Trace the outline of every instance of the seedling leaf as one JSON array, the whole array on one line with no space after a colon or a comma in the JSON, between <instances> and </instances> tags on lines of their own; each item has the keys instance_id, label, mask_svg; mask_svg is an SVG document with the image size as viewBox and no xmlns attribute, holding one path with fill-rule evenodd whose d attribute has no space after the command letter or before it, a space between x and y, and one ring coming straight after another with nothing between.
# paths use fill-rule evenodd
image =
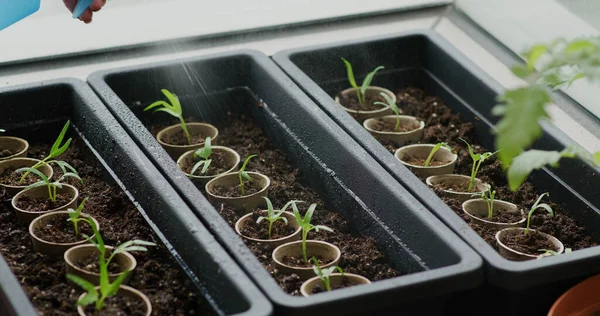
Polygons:
<instances>
[{"instance_id":1,"label":"seedling leaf","mask_svg":"<svg viewBox=\"0 0 600 316\"><path fill-rule=\"evenodd\" d=\"M370 85L375 75L379 70L384 69L384 67L382 66L378 66L371 72L366 76L362 83L361 88L360 90L363 97L363 102L366 101L365 96L366 92Z\"/></svg>"}]
</instances>

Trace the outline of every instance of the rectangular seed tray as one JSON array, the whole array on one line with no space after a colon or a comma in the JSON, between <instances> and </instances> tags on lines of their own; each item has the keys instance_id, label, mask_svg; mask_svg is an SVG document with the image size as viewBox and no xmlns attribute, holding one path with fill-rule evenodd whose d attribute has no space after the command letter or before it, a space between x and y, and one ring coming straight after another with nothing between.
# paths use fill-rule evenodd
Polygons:
<instances>
[{"instance_id":1,"label":"rectangular seed tray","mask_svg":"<svg viewBox=\"0 0 600 316\"><path fill-rule=\"evenodd\" d=\"M105 169L105 181L121 188L137 208L193 283L218 315L271 315L272 306L203 225L185 203L135 144L85 82L74 79L62 79L0 89L0 125L12 135L26 137L36 132L47 131L47 126L55 126L53 130L59 130L66 120L71 120L70 131L79 135ZM0 283L2 306L6 313L1 314L30 315L37 314L28 298L5 261L0 259ZM45 137L52 143L57 134L52 134Z\"/></svg>"},{"instance_id":2,"label":"rectangular seed tray","mask_svg":"<svg viewBox=\"0 0 600 316\"><path fill-rule=\"evenodd\" d=\"M486 267L486 280L496 294L512 294L502 306L512 311L523 311L528 308L537 313L545 313L557 297L577 281L600 271L600 247L593 247L554 257L524 262L509 261L502 257L457 215L422 181L403 165L382 145L336 103L332 96L342 89L349 87L345 68L340 57L344 57L352 62L356 76L363 75L380 65L386 67L376 75L372 84L392 89L413 85L425 90L428 95L440 97L454 111L460 114L463 120L474 124L477 137L482 145L491 151L494 147L492 128L499 118L491 114L491 109L496 103L496 96L503 91L502 87L437 34L429 29L332 44L288 50L276 53L272 58L327 114L367 150L374 157L405 187L460 236L484 258ZM599 190L600 179L591 167L577 160L564 160L558 169L545 169L534 172L529 180L540 192L550 192L552 202L569 206L568 213L579 223L585 225L586 231L596 242L600 241ZM545 150L561 150L567 144L573 143L566 135L555 127L544 123L544 136L535 144L535 148Z\"/></svg>"},{"instance_id":3,"label":"rectangular seed tray","mask_svg":"<svg viewBox=\"0 0 600 316\"><path fill-rule=\"evenodd\" d=\"M445 298L450 294L480 285L482 280L481 261L476 255L394 180L355 142L338 127L305 95L293 83L266 55L253 51L239 51L222 54L111 70L92 74L88 81L112 112L219 239L276 306L276 312L288 314L348 314L388 310L392 312L403 311L424 310L430 314L438 314L444 307ZM163 98L160 88L168 89L180 97L184 114L220 126L228 111L246 113L265 131L271 142L291 159L294 167L299 169L304 182L324 198L327 209L339 210L356 234L373 237L392 266L409 274L354 288L342 289L305 298L289 295L283 291L240 238L162 148L146 127L153 122L164 120L151 113L142 111L144 106Z\"/></svg>"}]
</instances>

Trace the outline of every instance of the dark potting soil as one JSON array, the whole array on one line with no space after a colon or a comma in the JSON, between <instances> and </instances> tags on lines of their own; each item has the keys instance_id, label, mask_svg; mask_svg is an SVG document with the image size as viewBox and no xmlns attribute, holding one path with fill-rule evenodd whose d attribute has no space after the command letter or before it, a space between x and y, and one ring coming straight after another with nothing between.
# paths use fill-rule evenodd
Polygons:
<instances>
[{"instance_id":1,"label":"dark potting soil","mask_svg":"<svg viewBox=\"0 0 600 316\"><path fill-rule=\"evenodd\" d=\"M317 256L309 257L308 260L310 262L305 262L302 256L297 257L293 256L285 256L281 258L281 262L286 265L294 267L307 268L312 268L314 264L312 258L316 259L320 267L321 267L333 261L334 260L326 260L321 257Z\"/></svg>"},{"instance_id":2,"label":"dark potting soil","mask_svg":"<svg viewBox=\"0 0 600 316\"><path fill-rule=\"evenodd\" d=\"M379 110L385 107L381 105L375 104L373 102L381 102L386 103L386 99L378 94L367 94L365 102L361 105L358 101L358 97L357 97L356 93L342 94L338 94L340 104L349 109L359 111L370 111Z\"/></svg>"},{"instance_id":3,"label":"dark potting soil","mask_svg":"<svg viewBox=\"0 0 600 316\"><path fill-rule=\"evenodd\" d=\"M387 120L377 119L371 127L373 130L387 132L391 132L402 133L412 131L418 129L420 125L412 124L400 124L396 130L396 124L395 120Z\"/></svg>"},{"instance_id":4,"label":"dark potting soil","mask_svg":"<svg viewBox=\"0 0 600 316\"><path fill-rule=\"evenodd\" d=\"M20 197L16 204L20 209L32 212L44 212L58 208L67 205L74 197L69 194L65 193L60 193L56 195L56 199L57 200L53 201L48 198L33 198L25 194Z\"/></svg>"},{"instance_id":5,"label":"dark potting soil","mask_svg":"<svg viewBox=\"0 0 600 316\"><path fill-rule=\"evenodd\" d=\"M276 210L291 200L301 200L306 202L297 205L301 214L305 213L310 204L317 203L318 207L313 215L311 223L328 226L333 229L333 233L322 230L318 232L311 231L307 239L327 241L335 245L341 250L342 254L339 265L345 272L362 275L372 281L380 280L395 277L405 273L396 270L389 265L387 259L378 248L373 238L351 234L349 223L336 211L323 209L325 203L317 193L300 182L299 171L292 166L284 153L273 147L261 128L248 117L235 114L229 114L229 119L219 130L219 144L226 146L238 152L241 157L247 157L252 154L259 154L255 159L250 160L246 170L259 172L270 177L269 198ZM272 265L272 250L269 246L243 239L245 243L267 270L276 280L284 291L293 295L301 295L299 289L303 282L294 274L290 275L281 273ZM232 228L241 216L230 206L223 204L213 204L216 209ZM150 130L155 134L161 126L150 126ZM203 192L203 187L198 187Z\"/></svg>"},{"instance_id":6,"label":"dark potting soil","mask_svg":"<svg viewBox=\"0 0 600 316\"><path fill-rule=\"evenodd\" d=\"M14 152L8 149L3 149L1 150L0 151L0 158L8 157L13 155L17 153L15 152Z\"/></svg>"},{"instance_id":7,"label":"dark potting soil","mask_svg":"<svg viewBox=\"0 0 600 316\"><path fill-rule=\"evenodd\" d=\"M18 173L14 172L19 168L5 168L0 175L0 183L5 185L16 186L26 186L34 183L40 180L38 177L31 173L24 178L23 182L19 182L24 173Z\"/></svg>"},{"instance_id":8,"label":"dark potting soil","mask_svg":"<svg viewBox=\"0 0 600 316\"><path fill-rule=\"evenodd\" d=\"M332 291L338 289L344 288L352 286L348 281L348 278L344 276L341 283L335 284L336 285L331 285L331 289ZM327 291L325 287L322 288L320 284L314 287L311 293L316 294L321 293Z\"/></svg>"},{"instance_id":9,"label":"dark potting soil","mask_svg":"<svg viewBox=\"0 0 600 316\"><path fill-rule=\"evenodd\" d=\"M199 176L213 176L221 174L227 171L233 167L232 165L228 165L224 158L226 154L222 152L217 151L213 151L209 158L211 162L206 172L207 173L202 174L201 171L204 166L203 165L197 169L194 175ZM184 160L182 164L182 169L185 173L189 174L193 168L195 164L202 159L193 159L193 156L188 159Z\"/></svg>"},{"instance_id":10,"label":"dark potting soil","mask_svg":"<svg viewBox=\"0 0 600 316\"><path fill-rule=\"evenodd\" d=\"M424 166L427 159L428 158L419 158L411 156L405 156L403 160L405 162L412 165L417 166ZM449 163L451 161L442 161L434 159L433 159L429 162L429 166L439 166L444 165Z\"/></svg>"},{"instance_id":11,"label":"dark potting soil","mask_svg":"<svg viewBox=\"0 0 600 316\"><path fill-rule=\"evenodd\" d=\"M445 182L440 182L434 186L438 187L443 190L453 191L453 192L477 192L477 188L474 184L470 191L469 190L468 186L468 182L465 184L459 184L453 183L455 184L449 184Z\"/></svg>"},{"instance_id":12,"label":"dark potting soil","mask_svg":"<svg viewBox=\"0 0 600 316\"><path fill-rule=\"evenodd\" d=\"M532 255L539 255L544 253L539 249L551 250L558 251L550 241L536 231L532 231L530 230L528 234L522 233L511 235L506 235L502 241L506 246L516 251Z\"/></svg>"},{"instance_id":13,"label":"dark potting soil","mask_svg":"<svg viewBox=\"0 0 600 316\"><path fill-rule=\"evenodd\" d=\"M86 239L82 235L92 236L93 232L89 224L82 221L78 223L79 236L76 236L74 226L72 222L67 220L69 217L65 214L64 216L54 217L47 221L46 225L34 228L34 234L39 238L48 242L61 243L72 243L84 240Z\"/></svg>"},{"instance_id":14,"label":"dark potting soil","mask_svg":"<svg viewBox=\"0 0 600 316\"><path fill-rule=\"evenodd\" d=\"M190 145L185 134L183 130L179 130L179 131L171 135L165 137L161 137L162 141L168 144L181 146ZM205 141L206 136L198 133L194 133L190 131L191 144L199 144Z\"/></svg>"},{"instance_id":15,"label":"dark potting soil","mask_svg":"<svg viewBox=\"0 0 600 316\"><path fill-rule=\"evenodd\" d=\"M79 268L89 271L89 272L100 273L99 262L99 254L90 254L86 256L78 259L80 260L72 262ZM122 273L124 269L116 262L116 259L113 259L108 266L108 272L114 274ZM104 258L108 259L111 253L108 250ZM131 253L135 256L137 253Z\"/></svg>"},{"instance_id":16,"label":"dark potting soil","mask_svg":"<svg viewBox=\"0 0 600 316\"><path fill-rule=\"evenodd\" d=\"M260 216L266 217L268 215L257 209L246 221L246 225L240 230L243 235L255 239L259 239L263 240L272 239L278 239L290 236L295 232L295 229L289 224L289 220L287 225L283 220L279 220L275 221L272 225L271 232L271 238L269 238L268 230L269 222L264 218L258 225L256 222Z\"/></svg>"},{"instance_id":17,"label":"dark potting soil","mask_svg":"<svg viewBox=\"0 0 600 316\"><path fill-rule=\"evenodd\" d=\"M236 197L247 196L261 191L264 188L255 181L244 180L244 195L242 195L241 187L239 185L233 186L228 187L215 185L212 192L214 195L226 197Z\"/></svg>"},{"instance_id":18,"label":"dark potting soil","mask_svg":"<svg viewBox=\"0 0 600 316\"><path fill-rule=\"evenodd\" d=\"M508 211L505 209L494 209L492 213L492 218L488 218L487 216L483 217L480 218L487 221L488 221L500 223L514 223L518 222L524 218L523 215L522 216L520 212L512 212Z\"/></svg>"},{"instance_id":19,"label":"dark potting soil","mask_svg":"<svg viewBox=\"0 0 600 316\"><path fill-rule=\"evenodd\" d=\"M102 181L103 171L96 158L79 137L74 136L71 146L60 158L75 167L83 179L85 185L73 182L80 192L80 201L87 196L84 212L94 217L99 223L104 242L109 245L116 245L132 239L140 239L158 243L158 247L150 247L148 252L133 252L138 264L128 284L147 295L152 303L155 315L181 315L200 314L215 315L215 313L160 241L141 214L123 191ZM79 287L68 283L65 274L65 264L63 258L51 258L33 251L27 227L21 225L10 205L10 198L4 190L0 190L0 251L40 315L77 315L76 306L77 299L84 291ZM38 143L34 139L28 139L30 143L29 158L43 159L52 143Z\"/></svg>"},{"instance_id":20,"label":"dark potting soil","mask_svg":"<svg viewBox=\"0 0 600 316\"><path fill-rule=\"evenodd\" d=\"M453 173L470 176L472 163L466 144L460 141L459 137L464 139L472 145L475 153L489 152L492 148L484 148L477 139L473 123L463 121L459 113L453 112L440 98L427 95L423 90L412 87L398 90L396 95L398 104L405 115L415 116L426 123L422 139L417 143L434 144L441 142L447 142L459 156ZM551 199L545 198L545 202L553 208L556 216L552 217L547 213L537 212L532 215L530 227L551 235L559 239L565 247L577 250L598 245L585 231L583 223L578 223L568 215L564 206L553 203ZM541 192L536 191L531 183L526 182L515 192L510 191L506 178L499 161L493 156L483 163L477 176L481 180L492 185L493 189L497 191L496 198L516 204L520 209L529 210ZM487 228L477 224L467 215L463 212L459 201L449 197L440 188L432 188L437 195L495 249L497 249L495 238L496 230ZM381 142L392 154L398 147L391 142Z\"/></svg>"},{"instance_id":21,"label":"dark potting soil","mask_svg":"<svg viewBox=\"0 0 600 316\"><path fill-rule=\"evenodd\" d=\"M105 304L100 315L123 316L146 316L146 307L143 301L139 299L131 297L115 295L105 300ZM85 309L86 315L93 316L98 316L95 313L95 304L89 304Z\"/></svg>"}]
</instances>

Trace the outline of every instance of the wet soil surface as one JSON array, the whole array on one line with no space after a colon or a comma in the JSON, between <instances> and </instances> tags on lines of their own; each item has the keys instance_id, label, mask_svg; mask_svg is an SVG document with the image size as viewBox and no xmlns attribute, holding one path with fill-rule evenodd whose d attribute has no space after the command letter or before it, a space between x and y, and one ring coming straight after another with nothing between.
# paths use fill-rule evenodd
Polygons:
<instances>
[{"instance_id":1,"label":"wet soil surface","mask_svg":"<svg viewBox=\"0 0 600 316\"><path fill-rule=\"evenodd\" d=\"M252 181L244 180L244 194L242 195L241 187L239 185L227 187L223 186L215 185L212 193L215 195L225 197L238 197L251 195L260 191L264 188L256 182Z\"/></svg>"},{"instance_id":2,"label":"wet soil surface","mask_svg":"<svg viewBox=\"0 0 600 316\"><path fill-rule=\"evenodd\" d=\"M146 307L143 301L140 299L122 296L114 296L109 298L105 302L105 306L101 315L122 316L146 316ZM95 312L94 303L85 308L86 315L93 316L98 316L93 312ZM152 314L156 315L155 313Z\"/></svg>"},{"instance_id":3,"label":"wet soil surface","mask_svg":"<svg viewBox=\"0 0 600 316\"><path fill-rule=\"evenodd\" d=\"M301 255L297 257L295 256L285 256L281 258L281 262L286 265L294 267L307 268L312 268L314 264L312 258L316 259L320 267L322 267L327 264L333 261L334 260L330 260L324 259L318 256L308 257L308 262L305 262L302 256L303 255Z\"/></svg>"},{"instance_id":4,"label":"wet soil surface","mask_svg":"<svg viewBox=\"0 0 600 316\"><path fill-rule=\"evenodd\" d=\"M371 111L380 110L385 107L378 104L374 104L374 102L381 102L386 103L385 98L377 94L367 94L365 102L361 105L358 101L358 97L355 93L349 94L338 94L340 104L349 109L359 111Z\"/></svg>"},{"instance_id":5,"label":"wet soil surface","mask_svg":"<svg viewBox=\"0 0 600 316\"><path fill-rule=\"evenodd\" d=\"M422 139L417 143L434 144L441 142L447 142L458 155L455 173L470 176L472 163L466 144L459 140L460 136L472 145L475 153L480 153L493 150L493 148L484 148L477 139L473 123L463 121L459 113L453 111L445 105L443 100L437 97L427 95L424 91L413 87L401 89L396 94L399 107L405 115L415 116L426 123ZM543 201L553 207L555 214L554 218L545 212L537 212L532 215L531 222L531 228L551 235L559 239L565 247L575 250L596 246L596 242L585 232L584 223L578 223L568 215L567 208L552 202L547 196ZM511 192L507 184L507 180L500 163L494 156L483 162L477 177L484 182L492 184L493 189L497 191L496 198L516 204L520 209L529 210L541 192L536 191L532 184L527 182L516 192ZM495 237L496 230L483 227L472 221L468 215L463 212L459 201L449 197L438 187L432 190L495 249L498 249ZM395 144L388 142L381 142L392 154L398 148Z\"/></svg>"},{"instance_id":6,"label":"wet soil surface","mask_svg":"<svg viewBox=\"0 0 600 316\"><path fill-rule=\"evenodd\" d=\"M226 127L219 129L219 144L230 148L238 152L242 158L254 154L259 156L249 161L246 170L263 173L270 178L269 197L275 209L281 208L291 200L301 200L307 202L298 204L299 211L303 215L312 203L317 203L317 208L313 215L311 223L331 227L335 232L319 231L311 231L308 235L308 240L320 240L329 242L340 248L342 254L339 266L346 272L362 275L372 281L382 280L404 274L404 272L396 270L389 265L387 259L377 246L373 238L352 234L350 230L350 225L337 211L323 209L324 201L316 192L301 183L299 171L292 166L284 153L273 147L261 128L248 117L230 113ZM267 270L276 280L282 289L292 295L301 295L299 289L303 282L294 274L290 275L281 273L272 264L272 250L266 245L245 240L246 244ZM224 204L214 203L215 208L233 229L237 220L241 217L233 208ZM153 126L149 128L155 135L161 126ZM199 190L204 191L200 185Z\"/></svg>"},{"instance_id":7,"label":"wet soil surface","mask_svg":"<svg viewBox=\"0 0 600 316\"><path fill-rule=\"evenodd\" d=\"M439 182L439 183L435 185L438 189L456 192L470 192L475 193L480 192L475 184L469 191L468 182L465 184L460 184L452 183L454 184L449 184L445 182Z\"/></svg>"},{"instance_id":8,"label":"wet soil surface","mask_svg":"<svg viewBox=\"0 0 600 316\"><path fill-rule=\"evenodd\" d=\"M226 154L222 152L213 151L209 158L211 161L207 170L203 175L201 172L204 166L205 165L200 166L196 171L194 175L197 176L213 176L221 174L227 171L233 167L233 165L228 164L224 158ZM182 164L182 169L185 173L189 174L193 168L196 163L203 159L202 158L194 159L192 155L189 158L184 160Z\"/></svg>"},{"instance_id":9,"label":"wet soil surface","mask_svg":"<svg viewBox=\"0 0 600 316\"><path fill-rule=\"evenodd\" d=\"M0 183L5 185L16 186L26 186L37 182L41 179L32 173L28 174L23 181L24 182L19 182L24 173L18 173L14 172L19 168L5 168L0 175Z\"/></svg>"},{"instance_id":10,"label":"wet soil surface","mask_svg":"<svg viewBox=\"0 0 600 316\"><path fill-rule=\"evenodd\" d=\"M73 262L77 267L88 271L100 274L99 261L99 255L94 253L81 258L77 261ZM119 255L116 255L114 259L109 263L108 268L108 272L114 274L122 273L124 269L118 264L116 262L116 257ZM105 255L105 259L108 259L110 257L110 253L108 250ZM135 256L137 254L133 253L131 254Z\"/></svg>"},{"instance_id":11,"label":"wet soil surface","mask_svg":"<svg viewBox=\"0 0 600 316\"><path fill-rule=\"evenodd\" d=\"M530 230L528 234L523 233L519 233L514 235L507 234L502 241L506 246L516 251L532 255L540 255L545 252L540 249L558 251L550 241L536 231L532 231Z\"/></svg>"},{"instance_id":12,"label":"wet soil surface","mask_svg":"<svg viewBox=\"0 0 600 316\"><path fill-rule=\"evenodd\" d=\"M182 146L190 145L185 134L183 130L179 130L179 131L171 135L161 137L162 141L168 144ZM194 133L190 131L191 144L199 144L204 142L207 136L198 133Z\"/></svg>"},{"instance_id":13,"label":"wet soil surface","mask_svg":"<svg viewBox=\"0 0 600 316\"><path fill-rule=\"evenodd\" d=\"M508 211L505 209L494 209L492 213L492 218L488 218L487 215L482 217L478 217L480 218L487 221L501 223L514 223L518 222L524 218L524 216L519 212L512 212Z\"/></svg>"},{"instance_id":14,"label":"wet soil surface","mask_svg":"<svg viewBox=\"0 0 600 316\"><path fill-rule=\"evenodd\" d=\"M33 198L25 194L22 195L16 203L16 206L23 210L34 212L45 212L59 208L66 205L73 199L72 195L65 193L55 195L57 200L53 201L49 198Z\"/></svg>"},{"instance_id":15,"label":"wet soil surface","mask_svg":"<svg viewBox=\"0 0 600 316\"><path fill-rule=\"evenodd\" d=\"M112 246L134 239L140 239L158 243L158 247L150 247L149 252L134 252L138 264L128 284L149 296L156 315L215 315L215 313L173 258L123 191L110 185L102 180L103 172L99 163L79 137L74 137L70 147L60 158L75 167L84 181L85 186L73 179L68 180L81 191L78 204L87 196L84 211L98 220L105 243ZM33 251L27 228L19 223L10 205L10 198L2 188L0 190L0 251L40 315L77 315L76 302L83 290L77 286L68 283L65 274L65 264L62 258L51 258ZM31 145L29 157L39 159L44 158L52 143L39 143L32 139L28 139ZM56 174L61 170L55 169Z\"/></svg>"},{"instance_id":16,"label":"wet soil surface","mask_svg":"<svg viewBox=\"0 0 600 316\"><path fill-rule=\"evenodd\" d=\"M417 166L424 166L427 159L428 158L421 158L409 156L405 156L403 160L405 162L412 165ZM429 162L429 166L439 166L444 165L450 163L450 161L441 161L433 159Z\"/></svg>"},{"instance_id":17,"label":"wet soil surface","mask_svg":"<svg viewBox=\"0 0 600 316\"><path fill-rule=\"evenodd\" d=\"M64 216L54 217L47 221L46 225L37 227L34 229L34 233L37 237L46 241L57 243L72 243L81 241L86 239L82 235L92 236L93 232L89 224L82 221L78 222L78 228L79 236L76 236L74 226L71 221L67 221L69 217L66 213Z\"/></svg>"},{"instance_id":18,"label":"wet soil surface","mask_svg":"<svg viewBox=\"0 0 600 316\"><path fill-rule=\"evenodd\" d=\"M401 133L413 131L419 128L419 125L415 124L400 124L396 130L396 124L395 120L387 120L377 119L371 127L373 130L385 132L390 132Z\"/></svg>"},{"instance_id":19,"label":"wet soil surface","mask_svg":"<svg viewBox=\"0 0 600 316\"><path fill-rule=\"evenodd\" d=\"M269 214L257 210L247 219L245 221L246 225L240 230L243 235L250 238L266 240L269 239L278 239L290 236L290 235L294 234L295 230L289 223L287 224L281 219L276 221L272 224L271 233L271 238L269 238L269 231L268 233L269 221L264 218L260 223L256 223L259 217L265 217Z\"/></svg>"}]
</instances>

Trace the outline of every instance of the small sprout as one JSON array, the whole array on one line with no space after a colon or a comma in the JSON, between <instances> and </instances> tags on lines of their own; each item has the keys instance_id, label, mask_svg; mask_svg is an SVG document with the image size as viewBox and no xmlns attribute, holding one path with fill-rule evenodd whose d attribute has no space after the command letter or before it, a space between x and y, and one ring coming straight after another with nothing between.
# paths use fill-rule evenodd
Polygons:
<instances>
[{"instance_id":1,"label":"small sprout","mask_svg":"<svg viewBox=\"0 0 600 316\"><path fill-rule=\"evenodd\" d=\"M354 76L352 67L351 63L344 58L341 58L345 64L347 71L348 80L352 86L356 91L357 96L359 104L362 106L366 100L365 95L366 92L371 83L376 72L385 68L382 66L378 66L371 72L366 76L362 83L361 87L358 86L356 80Z\"/></svg>"},{"instance_id":2,"label":"small sprout","mask_svg":"<svg viewBox=\"0 0 600 316\"><path fill-rule=\"evenodd\" d=\"M211 137L206 137L203 147L195 151L193 155L194 160L201 159L193 167L190 173L190 176L193 176L198 169L202 166L201 174L205 174L208 168L212 161L213 160L209 159L212 152L211 141Z\"/></svg>"},{"instance_id":3,"label":"small sprout","mask_svg":"<svg viewBox=\"0 0 600 316\"><path fill-rule=\"evenodd\" d=\"M66 163L61 161L59 162L55 160L49 161L51 159L55 158L59 156L67 150L73 138L70 138L61 146L62 143L67 131L70 124L70 120L68 120L63 127L60 133L50 150L48 156L31 167L31 169L36 169L45 164L56 163L64 170L63 166L68 168L74 170L71 166ZM21 178L18 183L22 183L25 180L26 176L32 171L27 171Z\"/></svg>"},{"instance_id":4,"label":"small sprout","mask_svg":"<svg viewBox=\"0 0 600 316\"><path fill-rule=\"evenodd\" d=\"M525 234L529 233L530 221L532 215L537 209L542 208L546 210L550 213L551 216L554 216L554 212L551 207L547 204L545 203L539 204L539 203L544 196L547 195L549 196L549 193L546 192L539 196L537 200L532 206L530 210L528 215L526 228L525 230Z\"/></svg>"},{"instance_id":5,"label":"small sprout","mask_svg":"<svg viewBox=\"0 0 600 316\"><path fill-rule=\"evenodd\" d=\"M63 168L63 174L60 178L53 182L50 181L47 176L38 170L31 167L21 168L14 171L18 173L23 172L29 172L33 173L41 178L41 180L30 185L24 189L29 189L41 186L46 185L48 189L48 194L51 201L55 203L57 196L56 188L62 188L62 182L65 178L70 177L77 179L82 183L83 182L76 172L66 172Z\"/></svg>"},{"instance_id":6,"label":"small sprout","mask_svg":"<svg viewBox=\"0 0 600 316\"><path fill-rule=\"evenodd\" d=\"M118 292L120 286L130 271L125 271L111 284L108 271L108 265L116 254L128 251L148 251L144 246L155 246L156 244L150 242L138 240L134 240L126 242L115 248L107 261L105 257L106 253L106 247L96 225L92 220L82 219L91 226L94 233L95 240L91 237L85 236L87 240L93 243L100 252L99 256L100 286L100 294L92 283L80 277L71 274L67 274L67 278L82 287L88 293L82 299L78 300L77 305L86 306L90 304L95 303L96 312L102 310L106 299L114 295Z\"/></svg>"},{"instance_id":7,"label":"small sprout","mask_svg":"<svg viewBox=\"0 0 600 316\"><path fill-rule=\"evenodd\" d=\"M266 217L262 216L259 217L256 222L258 225L262 220L266 220L269 222L268 231L268 238L271 239L272 226L276 221L281 220L287 225L288 221L286 217L281 216L283 213L291 204L300 201L290 201L280 210L276 212L273 208L272 202L267 197L263 197L267 203L267 208L268 214Z\"/></svg>"},{"instance_id":8,"label":"small sprout","mask_svg":"<svg viewBox=\"0 0 600 316\"><path fill-rule=\"evenodd\" d=\"M69 217L68 221L71 221L73 224L76 237L79 237L79 229L78 225L79 221L84 220L81 216L84 206L84 205L88 198L86 197L79 205L76 210L75 210L71 208L67 209Z\"/></svg>"},{"instance_id":9,"label":"small sprout","mask_svg":"<svg viewBox=\"0 0 600 316\"><path fill-rule=\"evenodd\" d=\"M292 201L292 207L295 218L298 224L302 229L302 251L304 262L308 263L306 248L306 242L308 233L313 229L318 232L321 229L326 231L333 232L332 228L322 225L314 225L310 223L312 217L317 205L317 203L311 204L309 208L305 214L304 219L300 214L296 204L296 202L303 202L301 201Z\"/></svg>"},{"instance_id":10,"label":"small sprout","mask_svg":"<svg viewBox=\"0 0 600 316\"><path fill-rule=\"evenodd\" d=\"M488 210L488 219L491 219L493 215L493 206L496 193L496 191L491 189L491 185L488 184L486 187L486 190L482 192L479 196L486 202Z\"/></svg>"},{"instance_id":11,"label":"small sprout","mask_svg":"<svg viewBox=\"0 0 600 316\"><path fill-rule=\"evenodd\" d=\"M144 110L145 111L158 107L158 108L154 110L154 113L160 111L167 113L174 117L179 119L181 127L184 132L187 139L188 144L192 145L192 140L183 117L181 104L177 96L166 89L161 89L162 92L167 98L170 102L170 104L164 100L160 100L153 103L146 107Z\"/></svg>"},{"instance_id":12,"label":"small sprout","mask_svg":"<svg viewBox=\"0 0 600 316\"><path fill-rule=\"evenodd\" d=\"M344 271L338 266L332 266L323 270L320 267L316 258L312 256L312 260L314 263L313 269L315 273L324 283L327 291L331 291L330 277L332 273L336 270L341 273L343 278Z\"/></svg>"},{"instance_id":13,"label":"small sprout","mask_svg":"<svg viewBox=\"0 0 600 316\"><path fill-rule=\"evenodd\" d=\"M442 147L446 148L451 151L452 151L452 149L447 143L443 142L439 142L433 147L426 160L424 164L424 167L429 167L429 165L431 162L435 153Z\"/></svg>"},{"instance_id":14,"label":"small sprout","mask_svg":"<svg viewBox=\"0 0 600 316\"><path fill-rule=\"evenodd\" d=\"M249 155L251 156L247 157L243 164L238 173L239 177L241 191L243 197L245 194L245 190L243 182L244 178L245 179L249 181L252 181L253 179L245 170L251 158L258 156L256 155Z\"/></svg>"},{"instance_id":15,"label":"small sprout","mask_svg":"<svg viewBox=\"0 0 600 316\"><path fill-rule=\"evenodd\" d=\"M542 254L538 255L538 259L545 257L560 255L559 253L553 250L543 249L538 249L538 251L543 252ZM565 248L564 253L571 253L573 249L569 248Z\"/></svg>"},{"instance_id":16,"label":"small sprout","mask_svg":"<svg viewBox=\"0 0 600 316\"><path fill-rule=\"evenodd\" d=\"M469 192L473 189L474 181L482 163L487 159L497 153L498 153L498 151L491 153L493 152L486 152L482 154L475 154L471 146L468 142L461 138L458 139L462 140L468 147L469 153L473 161L471 176L468 189Z\"/></svg>"},{"instance_id":17,"label":"small sprout","mask_svg":"<svg viewBox=\"0 0 600 316\"><path fill-rule=\"evenodd\" d=\"M378 101L374 102L374 104L386 106L384 107L389 108L395 113L396 117L396 122L394 130L396 131L399 130L400 126L400 119L401 111L396 104L389 95L381 91L380 95L385 98L385 99L387 103L385 103Z\"/></svg>"}]
</instances>

